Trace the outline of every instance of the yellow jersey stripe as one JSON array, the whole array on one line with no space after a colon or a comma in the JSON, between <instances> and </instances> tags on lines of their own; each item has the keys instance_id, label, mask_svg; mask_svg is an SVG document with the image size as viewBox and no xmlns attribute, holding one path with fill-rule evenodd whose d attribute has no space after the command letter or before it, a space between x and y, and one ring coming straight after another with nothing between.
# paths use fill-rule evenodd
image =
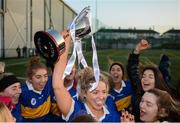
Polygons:
<instances>
[{"instance_id":1,"label":"yellow jersey stripe","mask_svg":"<svg viewBox=\"0 0 180 123\"><path fill-rule=\"evenodd\" d=\"M122 111L121 110L128 107L131 103L131 96L127 96L127 97L121 99L115 102L116 106L118 111Z\"/></svg>"},{"instance_id":2,"label":"yellow jersey stripe","mask_svg":"<svg viewBox=\"0 0 180 123\"><path fill-rule=\"evenodd\" d=\"M59 116L61 116L61 112L60 112L59 108L56 103L52 103L51 106L51 110L52 114Z\"/></svg>"},{"instance_id":3,"label":"yellow jersey stripe","mask_svg":"<svg viewBox=\"0 0 180 123\"><path fill-rule=\"evenodd\" d=\"M46 102L43 103L43 104L36 108L24 107L26 106L21 105L21 113L24 118L28 118L32 119L36 118L41 117L49 113L51 105L50 96L49 96Z\"/></svg>"}]
</instances>

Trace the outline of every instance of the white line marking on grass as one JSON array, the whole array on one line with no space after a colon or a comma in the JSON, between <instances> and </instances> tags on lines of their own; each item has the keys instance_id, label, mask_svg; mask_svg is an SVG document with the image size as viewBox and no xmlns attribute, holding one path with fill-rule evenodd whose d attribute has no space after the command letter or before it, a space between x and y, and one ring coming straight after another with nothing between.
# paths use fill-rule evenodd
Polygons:
<instances>
[{"instance_id":1,"label":"white line marking on grass","mask_svg":"<svg viewBox=\"0 0 180 123\"><path fill-rule=\"evenodd\" d=\"M7 64L6 67L18 65L27 63L27 61L23 61L25 62L12 63L13 64Z\"/></svg>"},{"instance_id":2,"label":"white line marking on grass","mask_svg":"<svg viewBox=\"0 0 180 123\"><path fill-rule=\"evenodd\" d=\"M24 77L17 77L17 78L22 80L26 80L26 78Z\"/></svg>"},{"instance_id":3,"label":"white line marking on grass","mask_svg":"<svg viewBox=\"0 0 180 123\"><path fill-rule=\"evenodd\" d=\"M144 59L146 59L148 63L153 64L151 65L155 65L155 63L151 61L148 57L144 57Z\"/></svg>"},{"instance_id":4,"label":"white line marking on grass","mask_svg":"<svg viewBox=\"0 0 180 123\"><path fill-rule=\"evenodd\" d=\"M174 57L178 59L180 59L180 57L179 56L172 53L168 53L173 57Z\"/></svg>"}]
</instances>

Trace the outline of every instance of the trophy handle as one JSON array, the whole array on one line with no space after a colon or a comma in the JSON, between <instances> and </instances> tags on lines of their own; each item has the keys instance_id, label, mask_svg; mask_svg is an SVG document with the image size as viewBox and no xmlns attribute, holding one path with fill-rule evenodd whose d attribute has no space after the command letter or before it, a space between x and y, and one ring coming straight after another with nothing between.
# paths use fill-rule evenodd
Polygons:
<instances>
[{"instance_id":1,"label":"trophy handle","mask_svg":"<svg viewBox=\"0 0 180 123\"><path fill-rule=\"evenodd\" d=\"M75 20L75 23L77 23L88 14L90 10L90 6L86 7L78 14L78 15Z\"/></svg>"}]
</instances>

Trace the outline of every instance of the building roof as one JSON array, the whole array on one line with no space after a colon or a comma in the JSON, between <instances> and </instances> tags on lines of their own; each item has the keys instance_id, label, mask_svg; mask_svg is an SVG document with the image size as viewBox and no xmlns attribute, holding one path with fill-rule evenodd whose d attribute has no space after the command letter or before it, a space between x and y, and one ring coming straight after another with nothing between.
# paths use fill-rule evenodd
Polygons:
<instances>
[{"instance_id":1,"label":"building roof","mask_svg":"<svg viewBox=\"0 0 180 123\"><path fill-rule=\"evenodd\" d=\"M162 34L171 33L175 33L175 34L179 33L180 35L180 28L179 30L177 29L171 29Z\"/></svg>"},{"instance_id":2,"label":"building roof","mask_svg":"<svg viewBox=\"0 0 180 123\"><path fill-rule=\"evenodd\" d=\"M137 29L101 29L97 31L100 32L112 32L115 33L113 32L126 33L155 33L159 34L159 33L153 30Z\"/></svg>"}]
</instances>

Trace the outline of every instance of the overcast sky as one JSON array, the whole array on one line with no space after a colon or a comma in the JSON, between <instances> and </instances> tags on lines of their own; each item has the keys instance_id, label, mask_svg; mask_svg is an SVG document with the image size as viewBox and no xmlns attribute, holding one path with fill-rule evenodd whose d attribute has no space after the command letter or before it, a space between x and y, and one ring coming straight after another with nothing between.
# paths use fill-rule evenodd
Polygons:
<instances>
[{"instance_id":1,"label":"overcast sky","mask_svg":"<svg viewBox=\"0 0 180 123\"><path fill-rule=\"evenodd\" d=\"M97 17L100 22L98 27L103 26L111 28L119 28L119 27L123 29L132 28L136 27L136 29L147 29L151 28L158 32L162 33L166 31L171 28L180 29L180 0L65 0L66 3L74 9L77 13L81 11L85 6L91 6L92 11L93 15L93 19ZM94 27L95 29L95 25L94 23Z\"/></svg>"}]
</instances>

